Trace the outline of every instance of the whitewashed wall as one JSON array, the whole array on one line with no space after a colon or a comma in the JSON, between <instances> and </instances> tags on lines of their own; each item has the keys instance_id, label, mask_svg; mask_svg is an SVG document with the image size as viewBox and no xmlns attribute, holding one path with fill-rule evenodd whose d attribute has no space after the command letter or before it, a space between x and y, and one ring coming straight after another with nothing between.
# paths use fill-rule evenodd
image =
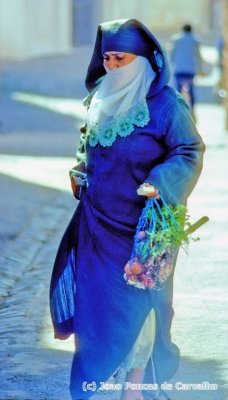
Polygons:
<instances>
[{"instance_id":1,"label":"whitewashed wall","mask_svg":"<svg viewBox=\"0 0 228 400\"><path fill-rule=\"evenodd\" d=\"M212 10L211 9L211 5L213 4L213 0L136 0L115 0L109 1L105 0L101 0L102 4L102 19L103 21L121 18L131 18L133 17L140 20L154 31L161 32L174 32L180 28L184 23L188 22L193 23L194 27L202 33L207 34L209 29Z\"/></svg>"},{"instance_id":2,"label":"whitewashed wall","mask_svg":"<svg viewBox=\"0 0 228 400\"><path fill-rule=\"evenodd\" d=\"M0 59L19 59L48 54L55 54L71 50L73 45L79 46L93 43L98 22L122 18L137 18L146 24L153 32L167 34L176 32L185 22L191 22L198 32L206 35L215 34L219 31L219 26L215 24L217 11L220 6L221 0L0 0Z\"/></svg>"},{"instance_id":3,"label":"whitewashed wall","mask_svg":"<svg viewBox=\"0 0 228 400\"><path fill-rule=\"evenodd\" d=\"M7 59L11 58L16 59L26 58L32 56L57 53L67 51L71 46L72 21L71 20L71 0L0 0L0 59Z\"/></svg>"}]
</instances>

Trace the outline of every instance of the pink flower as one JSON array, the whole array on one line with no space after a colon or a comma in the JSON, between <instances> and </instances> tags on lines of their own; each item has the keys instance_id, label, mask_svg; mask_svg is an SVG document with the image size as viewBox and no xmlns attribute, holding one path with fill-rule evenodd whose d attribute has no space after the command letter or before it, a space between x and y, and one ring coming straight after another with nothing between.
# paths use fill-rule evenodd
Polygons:
<instances>
[{"instance_id":1,"label":"pink flower","mask_svg":"<svg viewBox=\"0 0 228 400\"><path fill-rule=\"evenodd\" d=\"M137 239L141 240L146 238L146 232L144 231L139 231L137 234Z\"/></svg>"},{"instance_id":2,"label":"pink flower","mask_svg":"<svg viewBox=\"0 0 228 400\"><path fill-rule=\"evenodd\" d=\"M148 276L147 277L144 273L142 277L141 277L143 282L146 287L150 287L151 288L155 286L155 283L153 279L151 278L153 277Z\"/></svg>"}]
</instances>

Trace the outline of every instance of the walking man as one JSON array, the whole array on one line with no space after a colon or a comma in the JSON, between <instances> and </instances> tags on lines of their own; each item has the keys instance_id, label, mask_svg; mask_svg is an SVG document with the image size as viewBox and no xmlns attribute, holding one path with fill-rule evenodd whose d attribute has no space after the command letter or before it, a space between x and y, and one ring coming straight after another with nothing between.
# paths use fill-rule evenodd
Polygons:
<instances>
[{"instance_id":1,"label":"walking man","mask_svg":"<svg viewBox=\"0 0 228 400\"><path fill-rule=\"evenodd\" d=\"M193 113L195 101L194 88L194 76L202 72L202 61L200 51L200 44L198 39L193 32L193 27L189 24L185 24L182 28L182 32L173 36L172 41L171 60L176 87L176 89L186 97L188 101ZM187 90L187 94L185 93Z\"/></svg>"}]
</instances>

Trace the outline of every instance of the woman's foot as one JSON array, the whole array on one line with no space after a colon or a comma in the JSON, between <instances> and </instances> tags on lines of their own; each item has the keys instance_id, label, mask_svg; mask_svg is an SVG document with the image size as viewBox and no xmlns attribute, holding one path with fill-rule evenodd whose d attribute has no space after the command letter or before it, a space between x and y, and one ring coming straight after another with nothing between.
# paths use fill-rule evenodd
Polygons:
<instances>
[{"instance_id":1,"label":"woman's foot","mask_svg":"<svg viewBox=\"0 0 228 400\"><path fill-rule=\"evenodd\" d=\"M154 397L154 399L152 400L171 400L169 396L164 391L160 389L158 389L155 394Z\"/></svg>"},{"instance_id":2,"label":"woman's foot","mask_svg":"<svg viewBox=\"0 0 228 400\"><path fill-rule=\"evenodd\" d=\"M131 389L131 383L132 385L136 384L140 384L143 382L144 374L144 370L140 369L131 369L127 374L125 378L124 387L122 391L121 399L119 400L144 400L143 396L142 395L141 390L137 389L138 390L134 390L133 387Z\"/></svg>"}]
</instances>

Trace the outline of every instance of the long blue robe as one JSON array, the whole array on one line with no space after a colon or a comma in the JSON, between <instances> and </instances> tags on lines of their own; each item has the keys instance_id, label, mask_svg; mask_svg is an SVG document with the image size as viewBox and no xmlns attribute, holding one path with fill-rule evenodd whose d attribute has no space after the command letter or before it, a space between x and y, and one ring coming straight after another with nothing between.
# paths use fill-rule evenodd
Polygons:
<instances>
[{"instance_id":1,"label":"long blue robe","mask_svg":"<svg viewBox=\"0 0 228 400\"><path fill-rule=\"evenodd\" d=\"M82 391L82 381L95 382L97 386L112 375L130 351L150 310L154 307L156 318L156 336L153 351L146 369L145 383L155 382L160 383L170 378L177 370L179 359L179 349L172 343L170 331L174 312L172 306L173 284L173 273L168 280L165 289L161 291L139 289L127 284L123 277L124 267L131 254L134 232L146 198L137 194L136 189L145 181L150 182L159 189L167 203L174 205L179 203L186 204L187 198L196 184L201 170L204 145L196 129L187 106L182 98L171 88L164 84L154 96L148 95L147 102L150 114L150 122L143 128L137 128L128 137L118 137L111 147L103 147L99 145L91 147L86 138L83 145L86 156L86 163L80 162L77 168L86 170L89 184L87 189L83 190L80 202L60 244L52 275L50 295L51 312L56 338L60 334L74 333L76 346L72 367L70 388L72 399L88 399L95 393Z\"/></svg>"}]
</instances>

